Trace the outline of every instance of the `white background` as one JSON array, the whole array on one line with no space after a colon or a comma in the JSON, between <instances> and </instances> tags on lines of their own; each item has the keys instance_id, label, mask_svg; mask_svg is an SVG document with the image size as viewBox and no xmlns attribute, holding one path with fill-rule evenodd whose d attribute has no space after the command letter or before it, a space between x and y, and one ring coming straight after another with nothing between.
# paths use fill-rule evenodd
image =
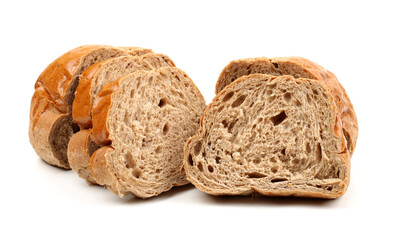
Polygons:
<instances>
[{"instance_id":1,"label":"white background","mask_svg":"<svg viewBox=\"0 0 393 240\"><path fill-rule=\"evenodd\" d=\"M392 158L393 48L393 17L391 1L235 1L214 2L210 1L163 1L159 2L139 1L40 1L4 1L0 2L1 120L1 170L0 239L154 239L269 239L273 238L332 239L353 238L393 239L392 226ZM105 44L117 46L140 46L169 55L195 82L209 103L214 95L214 85L222 68L232 60L249 57L302 56L316 62L335 73L351 98L357 114L360 128L358 142L352 161L351 183L346 194L337 200L324 200L251 197L211 197L190 186L182 187L148 200L142 200L129 196L121 199L103 188L89 186L72 171L66 171L47 165L37 157L28 140L29 107L35 81L47 65L64 52L83 44Z\"/></svg>"}]
</instances>

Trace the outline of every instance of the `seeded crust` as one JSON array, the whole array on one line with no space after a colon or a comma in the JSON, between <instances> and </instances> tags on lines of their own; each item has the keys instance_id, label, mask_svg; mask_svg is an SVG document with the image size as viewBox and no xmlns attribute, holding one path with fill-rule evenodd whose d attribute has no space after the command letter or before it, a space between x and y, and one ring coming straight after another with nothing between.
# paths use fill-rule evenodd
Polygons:
<instances>
[{"instance_id":1,"label":"seeded crust","mask_svg":"<svg viewBox=\"0 0 393 240\"><path fill-rule=\"evenodd\" d=\"M206 106L202 95L189 77L179 69L171 67L165 67L150 71L137 71L105 86L97 96L92 110L93 124L92 132L94 141L103 147L99 149L94 153L90 163L90 170L98 183L105 186L121 197L130 193L138 197L145 198L155 196L175 186L187 184L185 173L180 173L184 145L188 138L195 134L199 125L200 118Z\"/></svg>"},{"instance_id":2,"label":"seeded crust","mask_svg":"<svg viewBox=\"0 0 393 240\"><path fill-rule=\"evenodd\" d=\"M67 158L67 149L69 138L79 129L73 122L71 116L71 108L75 90L78 84L79 79L78 77L81 72L90 65L102 60L123 55L135 54L139 55L143 52L151 52L151 50L138 48L116 48L108 46L96 45L88 45L79 47L68 52L61 56L49 65L39 77L35 85L35 91L31 101L30 119L29 128L29 139L35 151L43 160L52 165L67 169L70 169Z\"/></svg>"},{"instance_id":3,"label":"seeded crust","mask_svg":"<svg viewBox=\"0 0 393 240\"><path fill-rule=\"evenodd\" d=\"M314 75L320 76L316 80L289 76L276 77L271 75L257 74L241 77L221 90L204 112L198 133L187 142L184 153L184 166L188 180L201 190L212 195L246 195L255 192L271 196L293 196L323 198L335 198L344 194L349 183L350 158L356 145L357 133L357 122L353 108L345 92L333 74L319 67L319 74L314 67ZM222 76L230 75L233 62L224 69L216 86L223 82ZM313 90L317 93L317 99L312 98L315 94ZM349 131L345 130L344 126L349 126ZM320 114L328 114L328 117Z\"/></svg>"},{"instance_id":4,"label":"seeded crust","mask_svg":"<svg viewBox=\"0 0 393 240\"><path fill-rule=\"evenodd\" d=\"M124 75L140 70L151 70L163 67L174 67L175 65L169 57L163 54L152 53L148 53L142 56L123 56L106 60L92 65L81 74L80 81L75 95L75 99L73 103L73 120L79 125L81 129L90 129L83 133L73 135L68 147L68 156L71 168L78 173L80 177L86 179L88 183L97 184L92 176L88 167L92 153L89 149L96 148L96 144L92 142L90 135L92 124L91 117L91 107L97 94L105 85L114 81ZM85 149L80 147L85 145Z\"/></svg>"}]
</instances>

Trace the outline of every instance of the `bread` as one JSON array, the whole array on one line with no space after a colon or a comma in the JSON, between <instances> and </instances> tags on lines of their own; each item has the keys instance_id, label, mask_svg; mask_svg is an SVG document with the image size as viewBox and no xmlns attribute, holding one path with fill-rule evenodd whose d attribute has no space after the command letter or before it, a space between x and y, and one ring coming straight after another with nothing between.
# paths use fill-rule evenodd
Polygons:
<instances>
[{"instance_id":1,"label":"bread","mask_svg":"<svg viewBox=\"0 0 393 240\"><path fill-rule=\"evenodd\" d=\"M100 184L105 186L117 195L122 196L131 193L138 197L145 198L155 196L169 189L173 186L188 184L184 173L180 173L184 145L188 138L194 135L198 129L200 117L206 106L202 95L189 77L179 69L171 67L165 67L150 71L138 71L125 76L114 82L107 84L100 92L95 99L92 110L93 140L103 147L99 149L93 154L90 164L90 169L95 180Z\"/></svg>"},{"instance_id":2,"label":"bread","mask_svg":"<svg viewBox=\"0 0 393 240\"><path fill-rule=\"evenodd\" d=\"M67 157L67 147L69 139L78 128L72 121L71 115L74 93L79 81L79 74L90 65L103 60L123 55L140 55L151 51L152 50L137 48L116 48L108 46L94 45L85 45L72 50L64 54L49 65L39 77L35 85L35 92L32 98L31 103L29 131L29 138L32 145L38 155L45 161L50 164L63 168L69 169Z\"/></svg>"},{"instance_id":3,"label":"bread","mask_svg":"<svg viewBox=\"0 0 393 240\"><path fill-rule=\"evenodd\" d=\"M338 115L341 120L343 131L348 143L348 150L352 157L352 153L355 148L358 134L358 127L357 118L350 100L345 90L332 72L325 69L319 65L311 61L301 57L288 57L268 58L262 57L260 58L252 58L236 60L229 63L222 71L216 84L216 94L239 77L256 73L268 74L277 76L284 75L290 75L296 78L306 78L315 79L321 81L330 88L338 111Z\"/></svg>"},{"instance_id":4,"label":"bread","mask_svg":"<svg viewBox=\"0 0 393 240\"><path fill-rule=\"evenodd\" d=\"M91 114L91 107L98 92L107 84L116 80L122 76L138 70L151 70L162 67L169 66L174 67L175 65L169 57L163 54L149 53L142 56L123 56L106 60L92 65L81 74L80 81L75 94L75 99L73 103L73 113L72 111L73 120L79 125L81 129L88 129L92 127ZM96 148L95 144L91 141L90 134L90 129L76 134L72 137L68 147L68 158L70 167L78 173L80 177L85 179L90 183L96 183L92 177L89 168L88 168L91 156L94 151L89 151Z\"/></svg>"},{"instance_id":5,"label":"bread","mask_svg":"<svg viewBox=\"0 0 393 240\"><path fill-rule=\"evenodd\" d=\"M276 62L281 72L272 72L277 75L285 73L290 75L278 76L261 74L253 74L241 77L224 87L238 72L249 74L248 66L252 69L259 64L259 60L266 62L264 58L257 60L258 64L249 59L240 61L243 65L235 71L233 62L224 69L217 84L217 90L222 89L207 108L202 117L201 124L197 134L187 141L184 152L184 167L188 180L201 190L212 195L246 195L255 192L270 196L292 196L326 198L335 198L344 194L349 183L350 171L350 159L356 144L358 126L353 108L345 92L334 75L315 64L299 58L283 58L272 60L273 66ZM302 68L305 74L309 74L308 78L299 77Z\"/></svg>"}]
</instances>

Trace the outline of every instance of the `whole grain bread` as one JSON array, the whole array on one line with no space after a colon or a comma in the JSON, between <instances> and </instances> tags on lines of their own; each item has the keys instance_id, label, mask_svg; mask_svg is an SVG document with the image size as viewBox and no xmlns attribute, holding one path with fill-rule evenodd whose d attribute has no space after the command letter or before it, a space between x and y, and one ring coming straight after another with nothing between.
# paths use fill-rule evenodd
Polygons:
<instances>
[{"instance_id":1,"label":"whole grain bread","mask_svg":"<svg viewBox=\"0 0 393 240\"><path fill-rule=\"evenodd\" d=\"M188 140L184 152L184 167L189 181L202 191L215 195L232 195L258 193L271 196L293 196L327 198L335 198L344 194L349 183L350 171L350 158L356 145L358 126L355 113L347 95L333 74L320 66L300 58L283 58L271 62L275 68L286 69L285 76L276 76L263 74L253 74L237 78L239 72L247 73L261 62L272 61L262 57L256 60L258 64L249 59L230 63L223 71L217 84L219 92L203 114L200 128L195 136ZM302 68L305 75L310 74L307 78L301 77ZM280 75L285 71L281 69L280 73L272 72L276 75ZM232 78L236 78L231 84Z\"/></svg>"},{"instance_id":2,"label":"whole grain bread","mask_svg":"<svg viewBox=\"0 0 393 240\"><path fill-rule=\"evenodd\" d=\"M98 93L105 85L114 81L124 75L140 70L151 70L163 67L175 67L175 65L169 57L163 54L149 53L142 56L123 56L102 61L92 65L81 74L80 81L75 94L75 99L73 103L73 120L79 125L81 129L88 129L92 127L91 114L91 108L95 98ZM80 177L86 179L89 183L96 184L88 167L92 153L89 149L93 149L97 146L91 141L90 131L81 131L82 133L73 135L68 147L68 158L71 168L77 172ZM82 145L86 148L81 148Z\"/></svg>"},{"instance_id":3,"label":"whole grain bread","mask_svg":"<svg viewBox=\"0 0 393 240\"><path fill-rule=\"evenodd\" d=\"M94 141L103 147L99 149L93 154L90 164L90 169L95 180L100 184L105 186L117 195L122 196L132 193L136 196L143 198L155 196L175 186L188 183L185 174L180 172L184 145L188 138L195 134L198 127L200 118L206 106L202 95L189 77L181 70L171 67L164 67L151 71L138 71L125 76L114 82L108 84L103 88L95 99L92 112L93 128L92 132Z\"/></svg>"},{"instance_id":4,"label":"whole grain bread","mask_svg":"<svg viewBox=\"0 0 393 240\"><path fill-rule=\"evenodd\" d=\"M353 149L355 149L358 133L358 125L357 118L350 100L345 90L332 72L325 69L319 65L307 59L300 57L285 57L269 58L261 57L259 58L250 58L231 61L222 71L216 84L216 94L239 77L257 73L279 76L284 75L290 75L296 78L306 78L315 79L321 81L331 89L338 112L339 120L342 125L343 131L348 143L348 150L352 156Z\"/></svg>"},{"instance_id":5,"label":"whole grain bread","mask_svg":"<svg viewBox=\"0 0 393 240\"><path fill-rule=\"evenodd\" d=\"M39 77L35 85L35 91L31 101L30 119L29 128L29 138L32 145L37 154L45 161L50 164L63 168L69 169L67 157L67 150L68 142L73 133L78 131L78 126L73 123L71 115L74 93L79 81L79 74L89 66L95 63L106 59L123 55L139 55L152 51L147 49L129 47L125 48L116 48L108 46L98 45L85 45L72 50L62 55L49 65Z\"/></svg>"}]
</instances>

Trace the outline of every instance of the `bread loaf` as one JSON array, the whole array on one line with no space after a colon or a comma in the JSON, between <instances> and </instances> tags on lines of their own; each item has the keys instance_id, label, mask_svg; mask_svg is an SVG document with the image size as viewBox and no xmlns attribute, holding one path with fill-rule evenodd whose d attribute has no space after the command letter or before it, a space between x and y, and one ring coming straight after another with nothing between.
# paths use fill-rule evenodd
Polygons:
<instances>
[{"instance_id":1,"label":"bread loaf","mask_svg":"<svg viewBox=\"0 0 393 240\"><path fill-rule=\"evenodd\" d=\"M188 138L195 134L198 127L200 118L205 108L205 102L202 95L189 77L179 69L171 67L165 67L150 71L138 71L125 76L114 82L108 84L103 88L95 99L93 106L92 115L93 128L92 132L94 141L103 147L99 149L93 154L90 164L90 169L94 178L99 184L104 185L116 194L122 196L131 193L138 197L145 198L157 195L168 190L173 186L182 185L188 183L184 173L180 173L182 162L184 145Z\"/></svg>"},{"instance_id":2,"label":"bread loaf","mask_svg":"<svg viewBox=\"0 0 393 240\"><path fill-rule=\"evenodd\" d=\"M142 56L123 56L102 61L92 65L81 74L80 81L75 94L75 99L73 103L73 113L72 111L73 120L79 125L81 129L88 129L92 127L91 114L91 108L95 98L98 93L105 85L114 81L124 75L140 70L151 70L163 67L174 67L175 65L169 57L163 54L149 53ZM68 147L68 157L71 168L77 172L79 176L85 179L90 183L96 183L92 177L88 167L92 153L91 149L96 149L95 144L91 141L89 129L73 135Z\"/></svg>"},{"instance_id":3,"label":"bread loaf","mask_svg":"<svg viewBox=\"0 0 393 240\"><path fill-rule=\"evenodd\" d=\"M49 65L39 77L35 85L35 92L32 98L30 115L29 134L30 141L37 154L45 161L49 164L64 168L69 169L67 157L67 146L70 138L78 129L77 125L73 124L71 116L72 104L74 97L74 93L79 81L79 74L90 65L103 60L124 55L140 55L151 51L152 50L137 48L116 48L108 46L94 45L86 45L72 50L61 56Z\"/></svg>"},{"instance_id":4,"label":"bread loaf","mask_svg":"<svg viewBox=\"0 0 393 240\"><path fill-rule=\"evenodd\" d=\"M335 198L344 194L349 183L350 171L350 159L356 144L358 127L355 113L347 95L333 74L318 65L301 58L281 58L271 59L262 58L233 61L221 73L217 86L218 93L204 113L198 133L187 142L184 152L184 167L189 181L202 191L215 195L232 195L258 193L271 196L293 196L327 198ZM258 71L270 74L251 74Z\"/></svg>"}]
</instances>

